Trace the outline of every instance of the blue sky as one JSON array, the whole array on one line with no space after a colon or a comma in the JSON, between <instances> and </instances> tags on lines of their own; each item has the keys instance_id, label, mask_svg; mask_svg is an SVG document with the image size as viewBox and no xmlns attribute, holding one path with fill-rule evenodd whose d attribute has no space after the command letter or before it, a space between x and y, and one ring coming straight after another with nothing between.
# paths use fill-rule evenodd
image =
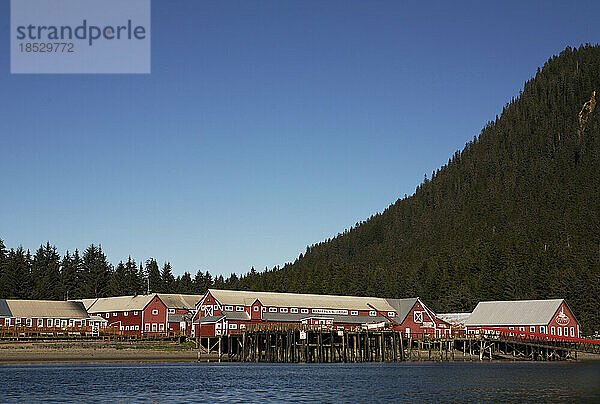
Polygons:
<instances>
[{"instance_id":1,"label":"blue sky","mask_svg":"<svg viewBox=\"0 0 600 404\"><path fill-rule=\"evenodd\" d=\"M130 255L138 261L154 256L159 262L170 261L176 274L200 269L225 274L281 265L292 260L310 244L321 241L382 210L404 194L412 194L419 183L483 128L548 58L568 46L598 42L599 3L525 2L470 2L238 1L154 0L152 6L152 75L11 75L9 55L9 1L0 4L0 120L0 167L2 178L0 205L0 236L10 248L20 245L33 250L49 239L61 252L100 243L114 264Z\"/></svg>"}]
</instances>

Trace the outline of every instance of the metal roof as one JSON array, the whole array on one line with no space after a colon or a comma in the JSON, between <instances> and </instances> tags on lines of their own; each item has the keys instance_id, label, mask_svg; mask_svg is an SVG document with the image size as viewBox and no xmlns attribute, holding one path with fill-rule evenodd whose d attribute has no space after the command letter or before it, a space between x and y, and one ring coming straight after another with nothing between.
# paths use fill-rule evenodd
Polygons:
<instances>
[{"instance_id":1,"label":"metal roof","mask_svg":"<svg viewBox=\"0 0 600 404\"><path fill-rule=\"evenodd\" d=\"M5 299L0 299L0 317L12 317L11 312Z\"/></svg>"},{"instance_id":2,"label":"metal roof","mask_svg":"<svg viewBox=\"0 0 600 404\"><path fill-rule=\"evenodd\" d=\"M190 310L195 309L197 303L202 299L203 295L196 295L174 294L170 294L158 293L159 297L168 308L177 308L186 309Z\"/></svg>"},{"instance_id":3,"label":"metal roof","mask_svg":"<svg viewBox=\"0 0 600 404\"><path fill-rule=\"evenodd\" d=\"M99 298L89 298L87 299L73 299L73 301L79 301L83 303L87 311L98 299Z\"/></svg>"},{"instance_id":4,"label":"metal roof","mask_svg":"<svg viewBox=\"0 0 600 404\"><path fill-rule=\"evenodd\" d=\"M7 299L6 301L11 313L11 317L38 318L62 318L71 319L88 318L88 315L82 302L68 301L29 300L19 300Z\"/></svg>"},{"instance_id":5,"label":"metal roof","mask_svg":"<svg viewBox=\"0 0 600 404\"><path fill-rule=\"evenodd\" d=\"M442 314L436 314L436 317L454 326L459 326L464 327L466 321L470 316L473 313L444 313Z\"/></svg>"},{"instance_id":6,"label":"metal roof","mask_svg":"<svg viewBox=\"0 0 600 404\"><path fill-rule=\"evenodd\" d=\"M562 299L552 299L548 300L531 300L509 301L497 301L479 302L473 312L465 322L466 326L512 326L535 325L547 325L552 319L554 315L564 300Z\"/></svg>"},{"instance_id":7,"label":"metal roof","mask_svg":"<svg viewBox=\"0 0 600 404\"><path fill-rule=\"evenodd\" d=\"M383 311L394 311L394 308L390 305L386 299L374 297L340 296L332 295L301 294L289 293L263 292L209 289L210 294L222 305L238 305L249 306L258 300L265 306L287 307L335 309L362 310L373 310L373 306L376 310Z\"/></svg>"},{"instance_id":8,"label":"metal roof","mask_svg":"<svg viewBox=\"0 0 600 404\"><path fill-rule=\"evenodd\" d=\"M142 311L155 296L155 294L150 295L124 296L102 298L98 298L86 309L90 313L114 312L121 311Z\"/></svg>"},{"instance_id":9,"label":"metal roof","mask_svg":"<svg viewBox=\"0 0 600 404\"><path fill-rule=\"evenodd\" d=\"M406 298L402 299L386 299L389 305L396 311L397 315L393 320L399 323L402 323L410 311L414 306L419 299L420 298Z\"/></svg>"}]
</instances>

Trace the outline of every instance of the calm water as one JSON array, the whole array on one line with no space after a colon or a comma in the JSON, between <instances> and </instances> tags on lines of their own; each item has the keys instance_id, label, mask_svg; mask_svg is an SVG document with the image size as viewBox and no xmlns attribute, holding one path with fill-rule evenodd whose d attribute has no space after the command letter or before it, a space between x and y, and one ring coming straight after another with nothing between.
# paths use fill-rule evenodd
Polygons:
<instances>
[{"instance_id":1,"label":"calm water","mask_svg":"<svg viewBox=\"0 0 600 404\"><path fill-rule=\"evenodd\" d=\"M286 364L89 364L0 366L0 402L42 401L61 402L83 401L90 402L110 401L149 402L232 401L236 402L265 401L371 402L376 401L470 401L474 402L489 401L600 402L600 363L431 363L294 365Z\"/></svg>"}]
</instances>

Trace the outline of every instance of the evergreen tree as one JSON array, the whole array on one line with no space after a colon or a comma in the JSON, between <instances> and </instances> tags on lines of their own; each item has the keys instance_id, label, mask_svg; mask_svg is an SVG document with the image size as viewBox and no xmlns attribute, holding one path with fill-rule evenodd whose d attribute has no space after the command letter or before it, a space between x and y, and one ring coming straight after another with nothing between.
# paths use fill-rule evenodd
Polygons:
<instances>
[{"instance_id":1,"label":"evergreen tree","mask_svg":"<svg viewBox=\"0 0 600 404\"><path fill-rule=\"evenodd\" d=\"M163 266L161 273L161 277L162 293L173 293L173 290L175 279L172 273L171 263L166 262Z\"/></svg>"},{"instance_id":2,"label":"evergreen tree","mask_svg":"<svg viewBox=\"0 0 600 404\"><path fill-rule=\"evenodd\" d=\"M47 241L46 245L41 245L34 256L32 263L32 272L33 286L32 297L35 299L49 299L53 300L62 299L62 284L60 274L60 256L56 251L56 247L52 246Z\"/></svg>"},{"instance_id":3,"label":"evergreen tree","mask_svg":"<svg viewBox=\"0 0 600 404\"><path fill-rule=\"evenodd\" d=\"M111 273L111 269L101 248L93 244L86 249L83 255L82 276L82 295L89 297L104 297L108 296L110 291L109 284Z\"/></svg>"},{"instance_id":4,"label":"evergreen tree","mask_svg":"<svg viewBox=\"0 0 600 404\"><path fill-rule=\"evenodd\" d=\"M150 293L164 292L162 289L162 280L158 265L154 258L151 258L146 261L146 274L149 285Z\"/></svg>"}]
</instances>

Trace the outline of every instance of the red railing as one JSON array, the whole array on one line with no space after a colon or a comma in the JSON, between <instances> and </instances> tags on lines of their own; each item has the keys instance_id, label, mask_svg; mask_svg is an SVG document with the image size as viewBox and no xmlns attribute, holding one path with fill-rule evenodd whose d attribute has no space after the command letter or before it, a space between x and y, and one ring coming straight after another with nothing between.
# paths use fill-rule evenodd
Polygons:
<instances>
[{"instance_id":1,"label":"red railing","mask_svg":"<svg viewBox=\"0 0 600 404\"><path fill-rule=\"evenodd\" d=\"M504 327L485 327L485 326L480 329L494 332L503 336L512 337L527 337L531 338L534 337L540 340L553 341L567 342L580 343L587 343L591 344L600 345L600 340L589 339L576 337L562 336L551 334L540 333L527 331L515 330Z\"/></svg>"}]
</instances>

